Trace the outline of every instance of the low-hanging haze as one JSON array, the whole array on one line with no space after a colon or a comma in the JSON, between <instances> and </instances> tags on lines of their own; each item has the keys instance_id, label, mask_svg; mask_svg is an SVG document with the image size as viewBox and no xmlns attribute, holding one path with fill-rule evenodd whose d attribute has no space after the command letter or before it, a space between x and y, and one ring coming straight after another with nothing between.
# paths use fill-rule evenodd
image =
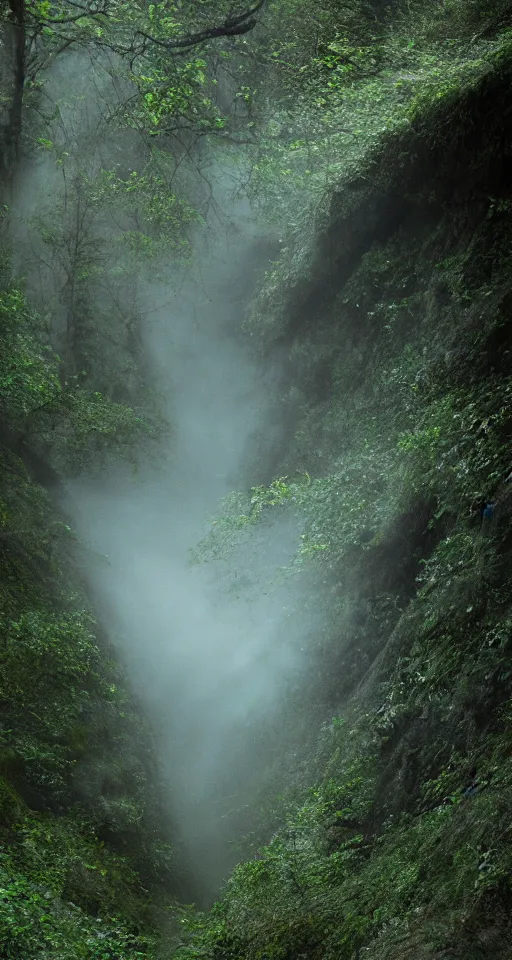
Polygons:
<instances>
[{"instance_id":1,"label":"low-hanging haze","mask_svg":"<svg viewBox=\"0 0 512 960\"><path fill-rule=\"evenodd\" d=\"M151 263L142 270L137 286L138 310L141 316L141 360L165 416L172 422L171 438L155 460L140 464L136 477L127 465L108 466L99 477L84 476L68 484L68 510L89 549L87 571L101 616L113 639L157 735L161 763L170 786L168 801L199 897L209 898L235 859L228 825L230 811L247 809L268 762L269 730L277 720L290 677L299 671L305 628L294 614L294 590L286 580L272 586L276 573L293 555L297 533L292 517L268 524L249 550L238 554L234 565L190 565L190 553L206 530L221 498L233 489L251 486L250 466L260 456L257 482L268 473L279 442L279 366L254 360L239 335L244 312L256 280L270 260L278 238L257 219L242 186L246 172L242 157L235 163L202 150L200 184L207 183L209 200L203 222L193 228L193 260L188 266L160 261L153 277ZM86 90L75 57L59 65L48 78L46 95L58 104L59 128L68 152L67 167L73 168L73 153L90 148L106 97L97 76ZM50 159L38 157L25 166L18 202L20 222L42 211L65 209L66 184ZM34 298L40 297L41 268L27 278ZM186 172L193 185L196 157ZM66 80L80 75L79 92Z\"/></svg>"}]
</instances>

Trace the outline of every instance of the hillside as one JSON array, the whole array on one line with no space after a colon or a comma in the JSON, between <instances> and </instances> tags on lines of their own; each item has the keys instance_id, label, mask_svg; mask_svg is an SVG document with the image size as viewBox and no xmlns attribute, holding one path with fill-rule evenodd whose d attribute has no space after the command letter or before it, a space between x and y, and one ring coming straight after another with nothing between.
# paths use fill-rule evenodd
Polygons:
<instances>
[{"instance_id":1,"label":"hillside","mask_svg":"<svg viewBox=\"0 0 512 960\"><path fill-rule=\"evenodd\" d=\"M2 255L0 285L0 534L2 653L0 664L0 954L11 960L128 960L173 957L177 960L506 960L510 957L512 760L512 604L512 259L512 8L507 0L378 3L278 0L235 15L229 4L180 6L73 9L57 4L6 4L2 16ZM284 642L300 648L287 681L266 666L259 683L282 691L257 721L233 699L237 773L226 764L225 782L245 781L232 810L224 814L222 775L203 799L219 849L219 866L240 860L220 890L217 879L205 893L187 851L176 803L184 745L210 744L221 726L214 706L162 734L167 677L179 704L178 680L155 660L148 675L161 675L161 687L144 690L123 640L123 619L107 610L97 584L114 582L90 543L67 511L69 486L109 482L130 464L146 480L152 463L171 462L156 509L183 490L174 510L192 514L203 482L208 486L207 506L226 481L215 479L220 454L205 446L203 474L173 458L174 434L204 435L225 414L229 469L242 489L225 497L209 533L194 551L195 566L219 572L257 613L274 612L260 557L278 566L293 531L294 553L278 572L296 606ZM246 268L235 307L211 306L208 291L229 288L231 274L184 294L173 320L177 345L167 398L146 344L159 296L174 297L194 255L207 275L212 263L198 239L218 201L207 177L232 163L236 188L257 212L260 250ZM257 397L267 419L240 440L226 411L236 390L205 415L193 375L180 365L188 349L198 368L251 384L252 370L272 372ZM235 622L236 639L260 665L259 626ZM158 606L141 579L125 605ZM148 614L146 658L159 650ZM189 324L188 296L207 319ZM184 35L184 59L165 58ZM150 515L148 540L157 538L158 515ZM186 906L199 892L209 911ZM159 613L169 590L165 568ZM239 207L226 198L226 220ZM214 670L203 658L193 669Z\"/></svg>"},{"instance_id":2,"label":"hillside","mask_svg":"<svg viewBox=\"0 0 512 960\"><path fill-rule=\"evenodd\" d=\"M510 49L508 41L497 47L478 76L423 97L407 126L386 134L356 171L330 192L316 219L315 230L289 245L252 310L246 329L261 350L285 352L288 392L283 401L287 431L276 473L282 480L257 494L267 510L299 512L303 533L296 563L301 571L312 563L322 572L324 589L304 601L326 611L323 628L312 641L311 679L306 700L321 698L326 719L313 756L298 768L293 759L286 768L293 785L279 807L280 828L229 880L224 897L199 925L179 957L471 958L509 957L511 771L510 767L511 379L511 340ZM250 506L229 521L234 528L257 521Z\"/></svg>"}]
</instances>

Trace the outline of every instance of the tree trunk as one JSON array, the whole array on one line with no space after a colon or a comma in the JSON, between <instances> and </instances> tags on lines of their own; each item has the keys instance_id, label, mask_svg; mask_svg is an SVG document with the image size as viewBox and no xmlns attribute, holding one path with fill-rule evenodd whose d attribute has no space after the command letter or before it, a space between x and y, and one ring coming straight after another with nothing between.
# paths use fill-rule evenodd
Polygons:
<instances>
[{"instance_id":1,"label":"tree trunk","mask_svg":"<svg viewBox=\"0 0 512 960\"><path fill-rule=\"evenodd\" d=\"M5 203L9 198L12 179L15 170L22 124L23 93L25 78L25 53L26 33L24 0L9 0L7 7L7 15L1 28L0 39L0 92L7 102L0 115L0 200Z\"/></svg>"}]
</instances>

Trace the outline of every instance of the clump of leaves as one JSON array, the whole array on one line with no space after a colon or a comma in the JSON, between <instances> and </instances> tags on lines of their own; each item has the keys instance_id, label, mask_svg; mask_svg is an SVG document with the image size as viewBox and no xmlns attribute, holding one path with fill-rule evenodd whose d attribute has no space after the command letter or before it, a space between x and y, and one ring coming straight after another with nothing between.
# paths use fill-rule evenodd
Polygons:
<instances>
[{"instance_id":1,"label":"clump of leaves","mask_svg":"<svg viewBox=\"0 0 512 960\"><path fill-rule=\"evenodd\" d=\"M3 419L14 426L24 424L34 413L59 401L62 394L58 373L58 359L49 346L47 328L38 316L29 309L22 293L14 289L0 292L0 405Z\"/></svg>"}]
</instances>

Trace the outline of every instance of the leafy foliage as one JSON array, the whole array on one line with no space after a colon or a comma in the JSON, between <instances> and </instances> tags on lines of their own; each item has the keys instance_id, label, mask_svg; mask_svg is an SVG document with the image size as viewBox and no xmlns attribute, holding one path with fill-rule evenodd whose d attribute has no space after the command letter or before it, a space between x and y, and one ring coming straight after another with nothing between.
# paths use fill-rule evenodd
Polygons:
<instances>
[{"instance_id":1,"label":"leafy foliage","mask_svg":"<svg viewBox=\"0 0 512 960\"><path fill-rule=\"evenodd\" d=\"M72 534L33 477L34 464L52 464L62 475L91 467L105 451L125 454L141 433L158 429L138 362L139 288L145 270L157 279L164 259L188 257L188 231L197 218L178 173L191 142L211 133L232 144L255 137L251 186L290 233L244 328L260 354L277 345L286 359L281 408L289 430L275 481L230 497L198 554L217 558L229 547L237 558L275 517L293 513L301 528L293 570L315 571L318 594L304 598L326 612L313 642L306 713L324 720L314 755L295 763L293 784L258 831L266 840L234 872L219 903L205 916L184 909L175 955L182 960L330 958L506 957L512 847L506 817L512 801L510 758L510 486L511 378L509 320L510 187L506 180L511 52L506 0L376 3L279 0L267 5L266 31L231 44L229 30L216 54L194 50L212 4L152 4L148 7L31 3L26 8L35 58L24 95L34 123L30 134L63 198L54 223L44 210L26 228L38 232L26 288L44 264L52 293L35 311L6 280L0 303L0 401L7 429L0 470L2 559L1 784L2 834L0 943L7 958L123 958L154 955L155 905L180 879L165 839L149 735L114 666L76 575ZM92 75L109 95L94 138L40 112L39 84L46 65L67 41L97 57ZM135 162L126 168L99 148L106 130L127 136ZM220 106L219 86L231 91L240 108L229 125ZM184 30L193 35L183 59L171 56ZM219 5L220 19L234 16L230 5ZM61 363L49 344L60 336Z\"/></svg>"},{"instance_id":2,"label":"leafy foliage","mask_svg":"<svg viewBox=\"0 0 512 960\"><path fill-rule=\"evenodd\" d=\"M14 290L2 292L0 299L0 325L2 368L0 372L0 398L3 419L17 421L58 399L61 394L57 362L48 344L44 328L35 315L29 311L21 292Z\"/></svg>"},{"instance_id":3,"label":"leafy foliage","mask_svg":"<svg viewBox=\"0 0 512 960\"><path fill-rule=\"evenodd\" d=\"M277 469L285 479L230 499L228 515L216 522L205 545L217 555L282 511L295 510L302 530L293 569L317 571L316 596L303 601L325 607L321 639L317 637L307 703L323 698L337 718L322 728L314 757L306 756L279 808L277 834L233 874L220 901L207 916L186 917L187 934L175 955L180 958L291 957L409 959L507 957L508 949L511 845L505 812L510 802L510 581L512 495L510 485L510 279L506 266L510 244L509 186L502 174L501 105L510 79L508 38L496 38L504 8L502 4L408 6L416 21L412 46L401 49L422 79L402 104L408 123L389 127L377 152L369 137L358 161L350 150L339 152L338 181L315 224L285 250L247 324L247 332L261 351L271 351L276 341L287 358L289 439ZM477 23L489 46L480 64L469 51L469 32ZM346 95L346 103L374 82L362 72ZM414 29L405 9L399 4L395 30ZM379 71L395 39L381 32ZM439 63L451 47L453 60L448 71ZM456 195L445 189L445 178L458 185Z\"/></svg>"}]
</instances>

